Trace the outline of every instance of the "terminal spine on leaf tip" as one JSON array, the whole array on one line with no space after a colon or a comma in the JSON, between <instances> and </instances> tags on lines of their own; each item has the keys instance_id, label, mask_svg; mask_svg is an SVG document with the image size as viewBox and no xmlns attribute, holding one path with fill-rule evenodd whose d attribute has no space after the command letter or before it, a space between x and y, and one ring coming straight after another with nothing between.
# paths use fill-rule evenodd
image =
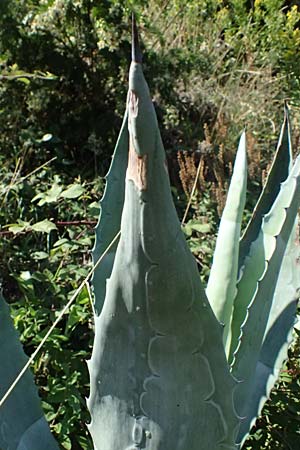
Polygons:
<instances>
[{"instance_id":1,"label":"terminal spine on leaf tip","mask_svg":"<svg viewBox=\"0 0 300 450\"><path fill-rule=\"evenodd\" d=\"M142 55L139 42L138 30L137 28L136 21L134 13L132 13L132 61L142 64Z\"/></svg>"}]
</instances>

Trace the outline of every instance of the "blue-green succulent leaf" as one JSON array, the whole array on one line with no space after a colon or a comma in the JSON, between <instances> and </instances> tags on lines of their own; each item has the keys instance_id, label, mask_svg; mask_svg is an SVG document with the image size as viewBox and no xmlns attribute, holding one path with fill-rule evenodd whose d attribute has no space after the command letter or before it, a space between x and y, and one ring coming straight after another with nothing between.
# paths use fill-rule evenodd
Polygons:
<instances>
[{"instance_id":1,"label":"blue-green succulent leaf","mask_svg":"<svg viewBox=\"0 0 300 450\"><path fill-rule=\"evenodd\" d=\"M43 413L35 384L31 373L28 369L0 409L0 450L58 450L59 448L51 433ZM2 398L21 370L28 360L25 355L18 336L9 313L9 309L0 291L0 358L1 362L0 375L0 398Z\"/></svg>"},{"instance_id":2,"label":"blue-green succulent leaf","mask_svg":"<svg viewBox=\"0 0 300 450\"><path fill-rule=\"evenodd\" d=\"M231 331L231 336L230 349L227 353L229 362L232 364L233 354L237 347L240 335L240 331L241 325L245 319L250 301L254 293L258 274L261 274L265 266L265 257L264 253L265 249L261 244L261 229L263 218L270 210L280 190L281 185L286 179L291 169L292 161L292 153L290 127L287 107L285 107L284 119L274 159L265 185L256 206L252 217L240 241L238 271L238 289L234 303ZM245 271L249 276L244 276ZM247 270L244 269L247 264ZM280 214L284 214L283 210Z\"/></svg>"},{"instance_id":3,"label":"blue-green succulent leaf","mask_svg":"<svg viewBox=\"0 0 300 450\"><path fill-rule=\"evenodd\" d=\"M95 317L95 340L91 359L88 363L91 382L91 390L88 405L91 415L90 430L95 448L103 450L131 450L135 449L156 450L232 450L236 448L235 444L238 421L233 404L233 394L236 384L229 371L222 343L222 330L211 309L201 284L196 264L186 244L172 199L165 158L154 109L140 63L133 61L130 69L128 102L129 154L126 178L125 199L121 223L121 234L111 275L108 281L104 305L100 315Z\"/></svg>"},{"instance_id":4,"label":"blue-green succulent leaf","mask_svg":"<svg viewBox=\"0 0 300 450\"><path fill-rule=\"evenodd\" d=\"M251 245L257 238L261 228L263 216L269 212L280 190L280 184L286 180L292 163L292 152L290 126L288 109L285 105L284 115L284 119L281 130L274 159L265 184L254 210L253 214L248 224L240 242L239 259L239 270L242 269L243 264L246 257L249 253Z\"/></svg>"},{"instance_id":5,"label":"blue-green succulent leaf","mask_svg":"<svg viewBox=\"0 0 300 450\"><path fill-rule=\"evenodd\" d=\"M109 245L120 229L121 220L121 216L123 208L125 191L125 176L128 160L128 115L126 111L117 143L115 149L109 171L106 177L106 184L104 194L100 203L101 211L98 223L96 229L95 245L93 251L93 260L95 264L99 258ZM95 313L99 315L103 306L106 290L106 281L110 276L114 261L117 244L116 242L101 262L101 266L96 268L93 280L93 284L95 296L95 301L94 305Z\"/></svg>"},{"instance_id":6,"label":"blue-green succulent leaf","mask_svg":"<svg viewBox=\"0 0 300 450\"><path fill-rule=\"evenodd\" d=\"M271 390L277 381L284 362L288 356L288 348L292 340L292 331L295 320L300 284L300 254L299 237L297 236L298 218L297 219L292 235L289 241L284 257L275 290L274 297L263 342L255 372L253 387L245 406L244 411L245 418L242 423L239 433L239 442L245 440L250 430L256 419L260 414L265 402L269 397Z\"/></svg>"},{"instance_id":7,"label":"blue-green succulent leaf","mask_svg":"<svg viewBox=\"0 0 300 450\"><path fill-rule=\"evenodd\" d=\"M211 271L206 291L210 304L218 320L224 324L223 338L224 346L227 351L231 338L231 321L233 305L233 301L236 293L236 288L238 267L239 246L242 218L246 197L247 173L246 139L244 131L241 137L237 153L233 172L224 210L221 218Z\"/></svg>"},{"instance_id":8,"label":"blue-green succulent leaf","mask_svg":"<svg viewBox=\"0 0 300 450\"><path fill-rule=\"evenodd\" d=\"M238 291L235 300L235 309L232 323L235 328L235 333L239 332L238 346L234 353L232 368L233 375L244 382L237 386L235 394L237 409L241 416L245 416L245 409L251 394L255 377L255 373L264 340L276 285L284 254L293 229L300 201L300 155L296 161L286 181L282 183L280 191L270 211L263 219L262 228L256 240L251 246L249 255L245 260L244 272L237 287ZM246 299L248 303L246 318L242 322L239 328L238 304Z\"/></svg>"}]
</instances>

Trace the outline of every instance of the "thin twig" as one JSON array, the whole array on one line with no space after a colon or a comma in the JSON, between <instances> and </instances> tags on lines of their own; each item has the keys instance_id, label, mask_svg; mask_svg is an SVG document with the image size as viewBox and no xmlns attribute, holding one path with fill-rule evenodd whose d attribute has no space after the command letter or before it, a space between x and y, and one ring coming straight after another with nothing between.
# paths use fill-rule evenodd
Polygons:
<instances>
[{"instance_id":1,"label":"thin twig","mask_svg":"<svg viewBox=\"0 0 300 450\"><path fill-rule=\"evenodd\" d=\"M97 221L95 220L75 220L73 221L59 221L55 222L54 221L55 225L64 227L65 226L75 226L84 225L93 226L97 224Z\"/></svg>"},{"instance_id":2,"label":"thin twig","mask_svg":"<svg viewBox=\"0 0 300 450\"><path fill-rule=\"evenodd\" d=\"M0 75L0 81L5 80L10 80L27 79L37 79L51 81L57 80L58 77L54 75L55 76L47 76L35 74L25 73L24 74L12 75Z\"/></svg>"},{"instance_id":3,"label":"thin twig","mask_svg":"<svg viewBox=\"0 0 300 450\"><path fill-rule=\"evenodd\" d=\"M13 232L7 230L5 231L0 231L0 236L9 236L13 235ZM17 233L20 234L22 233Z\"/></svg>"},{"instance_id":4,"label":"thin twig","mask_svg":"<svg viewBox=\"0 0 300 450\"><path fill-rule=\"evenodd\" d=\"M71 298L62 310L38 346L13 382L0 401L0 409L5 402L27 370L35 358L42 348L54 329L62 318L65 313L70 307L82 289L93 274L95 270L112 247L118 239L121 232L119 231L98 260L72 296Z\"/></svg>"},{"instance_id":5,"label":"thin twig","mask_svg":"<svg viewBox=\"0 0 300 450\"><path fill-rule=\"evenodd\" d=\"M20 178L15 184L18 184L25 180L43 168L48 165L52 162L58 158L56 157L54 157L52 158L41 165L28 174Z\"/></svg>"}]
</instances>

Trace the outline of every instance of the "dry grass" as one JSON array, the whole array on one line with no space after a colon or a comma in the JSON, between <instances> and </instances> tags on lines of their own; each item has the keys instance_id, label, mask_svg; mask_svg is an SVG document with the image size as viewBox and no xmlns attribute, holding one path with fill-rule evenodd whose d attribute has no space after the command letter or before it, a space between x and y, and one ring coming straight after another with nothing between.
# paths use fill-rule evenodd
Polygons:
<instances>
[{"instance_id":1,"label":"dry grass","mask_svg":"<svg viewBox=\"0 0 300 450\"><path fill-rule=\"evenodd\" d=\"M230 175L239 137L243 129L247 129L247 139L250 177L261 183L266 170L267 162L275 148L283 115L283 105L287 95L282 88L284 79L276 74L270 62L261 60L261 56L253 51L250 42L245 41L237 55L235 46L223 37L222 20L213 22L205 17L202 2L197 3L184 1L179 3L174 0L162 1L150 0L147 15L148 20L152 24L152 32L147 31L143 36L146 47L153 49L162 56L175 49L187 48L190 54L195 52L195 67L185 76L174 81L174 87L183 103L196 109L201 122L194 125L203 130L204 140L199 136L185 147L181 141L174 142L174 147L184 149L178 153L179 175L184 192L190 196L198 165L201 164L197 186L198 195L209 187L218 205L219 213L223 209L226 187ZM200 53L208 63L208 69L201 67ZM300 131L295 138L300 144ZM247 37L248 24L244 30ZM244 36L237 36L236 39L244 39ZM300 117L299 110L296 118Z\"/></svg>"}]
</instances>

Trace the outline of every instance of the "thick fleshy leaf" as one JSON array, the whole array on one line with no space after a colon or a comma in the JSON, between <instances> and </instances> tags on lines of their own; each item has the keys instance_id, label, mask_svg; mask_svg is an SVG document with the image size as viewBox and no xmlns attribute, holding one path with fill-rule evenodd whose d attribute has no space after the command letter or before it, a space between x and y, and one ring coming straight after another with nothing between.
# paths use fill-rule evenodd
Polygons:
<instances>
[{"instance_id":1,"label":"thick fleshy leaf","mask_svg":"<svg viewBox=\"0 0 300 450\"><path fill-rule=\"evenodd\" d=\"M211 306L218 320L224 324L223 340L225 349L229 351L228 347L230 343L231 321L233 305L233 301L236 293L236 288L238 268L239 245L241 228L242 218L246 197L247 174L246 139L244 131L241 137L226 202L223 212L219 227L214 257L206 292L208 298Z\"/></svg>"},{"instance_id":2,"label":"thick fleshy leaf","mask_svg":"<svg viewBox=\"0 0 300 450\"><path fill-rule=\"evenodd\" d=\"M248 307L256 286L256 274L260 274L264 269L265 266L263 253L264 249L260 242L260 236L263 218L271 209L280 190L281 184L287 179L292 163L292 158L291 137L288 110L285 106L284 119L274 159L264 187L254 210L253 214L241 239L239 249L238 276L238 287L243 286L242 290L238 289L234 303L231 332L231 336L230 349L228 355L228 361L232 363L233 353L237 348L240 335L240 328L246 316ZM247 273L251 275L244 278L245 266L247 264Z\"/></svg>"},{"instance_id":3,"label":"thick fleshy leaf","mask_svg":"<svg viewBox=\"0 0 300 450\"><path fill-rule=\"evenodd\" d=\"M128 145L129 141L128 132L128 116L126 111L118 140L115 149L109 171L106 177L106 185L103 197L100 203L101 207L101 211L98 223L96 229L96 234L95 245L93 251L93 260L95 264L99 258L109 245L119 231L121 223L121 216L123 208L125 192L125 177L128 160ZM110 277L114 261L117 243L110 248L110 250L103 259L101 263L101 267L96 268L93 279L93 283L95 298L94 308L97 315L100 314L104 301L106 290L106 280Z\"/></svg>"},{"instance_id":4,"label":"thick fleshy leaf","mask_svg":"<svg viewBox=\"0 0 300 450\"><path fill-rule=\"evenodd\" d=\"M251 245L258 237L262 224L263 216L269 212L279 192L281 183L285 181L288 176L292 161L292 151L290 127L288 109L285 105L284 114L284 119L274 159L268 175L267 179L249 222L240 242L239 259L239 269L242 269L245 259L249 253Z\"/></svg>"},{"instance_id":5,"label":"thick fleshy leaf","mask_svg":"<svg viewBox=\"0 0 300 450\"><path fill-rule=\"evenodd\" d=\"M284 362L287 358L288 354L288 348L292 340L292 331L295 320L300 284L300 251L299 238L297 234L298 217L296 223L285 253L275 290L274 297L270 313L262 347L256 368L254 381L252 389L245 406L244 411L245 418L241 426L239 433L239 441L244 441L256 419L260 414L265 402L269 397L271 390L277 381Z\"/></svg>"},{"instance_id":6,"label":"thick fleshy leaf","mask_svg":"<svg viewBox=\"0 0 300 450\"><path fill-rule=\"evenodd\" d=\"M95 339L92 357L88 364L91 381L91 389L88 405L91 415L90 431L96 448L103 450L143 449L148 450L217 450L234 449L238 420L234 410L232 398L236 384L229 371L222 343L222 330L211 309L200 281L196 264L186 244L172 199L166 167L165 156L149 91L139 62L133 61L130 68L128 104L130 142L124 205L121 224L121 234L111 276L108 282L104 305L100 315L95 318Z\"/></svg>"},{"instance_id":7,"label":"thick fleshy leaf","mask_svg":"<svg viewBox=\"0 0 300 450\"><path fill-rule=\"evenodd\" d=\"M42 410L36 387L32 375L28 370L7 399L0 409L0 450L58 450L59 448L51 434ZM0 398L2 398L27 361L9 313L9 309L0 292L0 358L1 362L0 375Z\"/></svg>"},{"instance_id":8,"label":"thick fleshy leaf","mask_svg":"<svg viewBox=\"0 0 300 450\"><path fill-rule=\"evenodd\" d=\"M247 403L253 387L255 373L263 343L276 285L283 258L295 221L300 201L300 157L298 157L287 180L283 184L270 212L264 217L260 234L250 249L250 255L246 258L243 275L238 285L238 292L235 301L235 308L233 320L233 325L237 327L239 320L238 313L239 301L246 299L249 305L247 309L246 317L241 326L237 350L234 351L234 357L232 365L232 372L238 379L244 381L237 388L235 397L239 414L244 416Z\"/></svg>"}]
</instances>

